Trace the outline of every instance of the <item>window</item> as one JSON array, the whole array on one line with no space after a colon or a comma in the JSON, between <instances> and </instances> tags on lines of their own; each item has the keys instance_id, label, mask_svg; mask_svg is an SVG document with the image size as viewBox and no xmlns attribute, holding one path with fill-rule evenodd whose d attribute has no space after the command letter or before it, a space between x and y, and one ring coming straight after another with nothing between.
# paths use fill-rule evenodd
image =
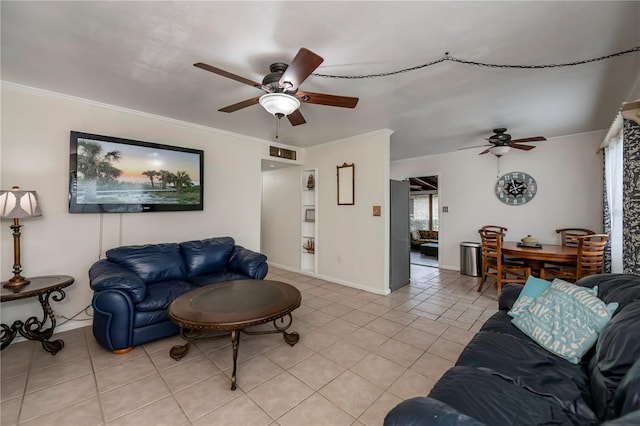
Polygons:
<instances>
[{"instance_id":1,"label":"window","mask_svg":"<svg viewBox=\"0 0 640 426\"><path fill-rule=\"evenodd\" d=\"M438 214L439 210L438 196L436 192L435 194L426 194L412 195L410 198L410 204L409 208L410 214L410 228L412 231L417 230L439 230L439 218Z\"/></svg>"}]
</instances>

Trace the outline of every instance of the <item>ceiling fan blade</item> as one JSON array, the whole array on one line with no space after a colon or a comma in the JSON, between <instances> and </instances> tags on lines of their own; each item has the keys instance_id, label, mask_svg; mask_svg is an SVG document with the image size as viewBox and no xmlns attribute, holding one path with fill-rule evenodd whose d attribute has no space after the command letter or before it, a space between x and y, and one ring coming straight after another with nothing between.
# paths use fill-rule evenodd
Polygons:
<instances>
[{"instance_id":1,"label":"ceiling fan blade","mask_svg":"<svg viewBox=\"0 0 640 426\"><path fill-rule=\"evenodd\" d=\"M532 149L536 147L535 146L525 145L514 143L512 143L508 145L512 148L523 150L527 150L527 151Z\"/></svg>"},{"instance_id":2,"label":"ceiling fan blade","mask_svg":"<svg viewBox=\"0 0 640 426\"><path fill-rule=\"evenodd\" d=\"M332 95L310 92L302 91L298 91L297 96L299 96L301 101L307 103L316 104L339 107L348 108L354 108L357 104L360 98L352 97L340 96Z\"/></svg>"},{"instance_id":3,"label":"ceiling fan blade","mask_svg":"<svg viewBox=\"0 0 640 426\"><path fill-rule=\"evenodd\" d=\"M207 71L220 75L250 86L270 92L268 88L260 83L252 81L243 77L237 75L213 66L200 62L194 64L194 66Z\"/></svg>"},{"instance_id":4,"label":"ceiling fan blade","mask_svg":"<svg viewBox=\"0 0 640 426\"><path fill-rule=\"evenodd\" d=\"M220 109L217 111L229 113L248 107L258 103L259 101L260 96L253 98L231 105Z\"/></svg>"},{"instance_id":5,"label":"ceiling fan blade","mask_svg":"<svg viewBox=\"0 0 640 426\"><path fill-rule=\"evenodd\" d=\"M491 148L489 148L483 151L484 152L479 153L479 155L483 155L484 154L489 153Z\"/></svg>"},{"instance_id":6,"label":"ceiling fan blade","mask_svg":"<svg viewBox=\"0 0 640 426\"><path fill-rule=\"evenodd\" d=\"M301 48L283 74L279 82L279 86L290 92L294 93L302 82L322 63L324 59L318 55L305 48Z\"/></svg>"},{"instance_id":7,"label":"ceiling fan blade","mask_svg":"<svg viewBox=\"0 0 640 426\"><path fill-rule=\"evenodd\" d=\"M287 116L288 119L292 126L296 126L299 125L304 124L307 122L306 121L301 113L299 109L297 109L292 113Z\"/></svg>"},{"instance_id":8,"label":"ceiling fan blade","mask_svg":"<svg viewBox=\"0 0 640 426\"><path fill-rule=\"evenodd\" d=\"M517 142L515 143L522 142L531 142L544 141L548 140L544 137L542 136L535 136L537 137L532 137L519 139L511 140L511 142Z\"/></svg>"},{"instance_id":9,"label":"ceiling fan blade","mask_svg":"<svg viewBox=\"0 0 640 426\"><path fill-rule=\"evenodd\" d=\"M473 149L481 147L492 147L495 145L491 144L484 144L482 145L478 145L467 147L458 148L457 150L462 150Z\"/></svg>"}]
</instances>

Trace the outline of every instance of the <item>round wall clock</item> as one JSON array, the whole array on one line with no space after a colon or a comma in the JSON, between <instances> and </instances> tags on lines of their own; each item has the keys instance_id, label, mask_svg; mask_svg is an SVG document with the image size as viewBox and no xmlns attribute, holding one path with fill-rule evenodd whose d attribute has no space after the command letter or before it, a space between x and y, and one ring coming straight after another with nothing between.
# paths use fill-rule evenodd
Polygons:
<instances>
[{"instance_id":1,"label":"round wall clock","mask_svg":"<svg viewBox=\"0 0 640 426\"><path fill-rule=\"evenodd\" d=\"M495 192L500 201L509 205L520 205L525 204L533 199L537 191L537 185L535 179L527 173L519 172L511 172L505 174L498 179L495 186Z\"/></svg>"}]
</instances>

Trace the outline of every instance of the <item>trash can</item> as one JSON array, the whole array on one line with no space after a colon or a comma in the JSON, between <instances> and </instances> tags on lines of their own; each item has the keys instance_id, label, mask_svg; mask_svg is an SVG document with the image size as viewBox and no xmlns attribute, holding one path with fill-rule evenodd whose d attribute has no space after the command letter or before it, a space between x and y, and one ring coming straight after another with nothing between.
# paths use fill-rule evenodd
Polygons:
<instances>
[{"instance_id":1,"label":"trash can","mask_svg":"<svg viewBox=\"0 0 640 426\"><path fill-rule=\"evenodd\" d=\"M460 273L462 274L476 277L481 276L481 243L475 242L460 242Z\"/></svg>"}]
</instances>

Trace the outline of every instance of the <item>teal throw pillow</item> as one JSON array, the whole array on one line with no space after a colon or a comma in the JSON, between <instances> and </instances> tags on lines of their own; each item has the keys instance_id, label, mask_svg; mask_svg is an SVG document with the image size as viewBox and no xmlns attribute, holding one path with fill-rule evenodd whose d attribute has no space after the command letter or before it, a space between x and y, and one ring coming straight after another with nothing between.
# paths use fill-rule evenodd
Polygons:
<instances>
[{"instance_id":1,"label":"teal throw pillow","mask_svg":"<svg viewBox=\"0 0 640 426\"><path fill-rule=\"evenodd\" d=\"M506 313L513 318L523 313L536 298L551 286L551 282L530 275L521 291L519 296L513 305L511 310Z\"/></svg>"},{"instance_id":2,"label":"teal throw pillow","mask_svg":"<svg viewBox=\"0 0 640 426\"><path fill-rule=\"evenodd\" d=\"M594 295L594 289L584 288L555 278L549 288L541 294L531 303L527 309L512 320L513 324L543 348L575 364L579 363L583 355L593 346L600 332L608 322L618 306L618 302L607 304Z\"/></svg>"}]
</instances>

